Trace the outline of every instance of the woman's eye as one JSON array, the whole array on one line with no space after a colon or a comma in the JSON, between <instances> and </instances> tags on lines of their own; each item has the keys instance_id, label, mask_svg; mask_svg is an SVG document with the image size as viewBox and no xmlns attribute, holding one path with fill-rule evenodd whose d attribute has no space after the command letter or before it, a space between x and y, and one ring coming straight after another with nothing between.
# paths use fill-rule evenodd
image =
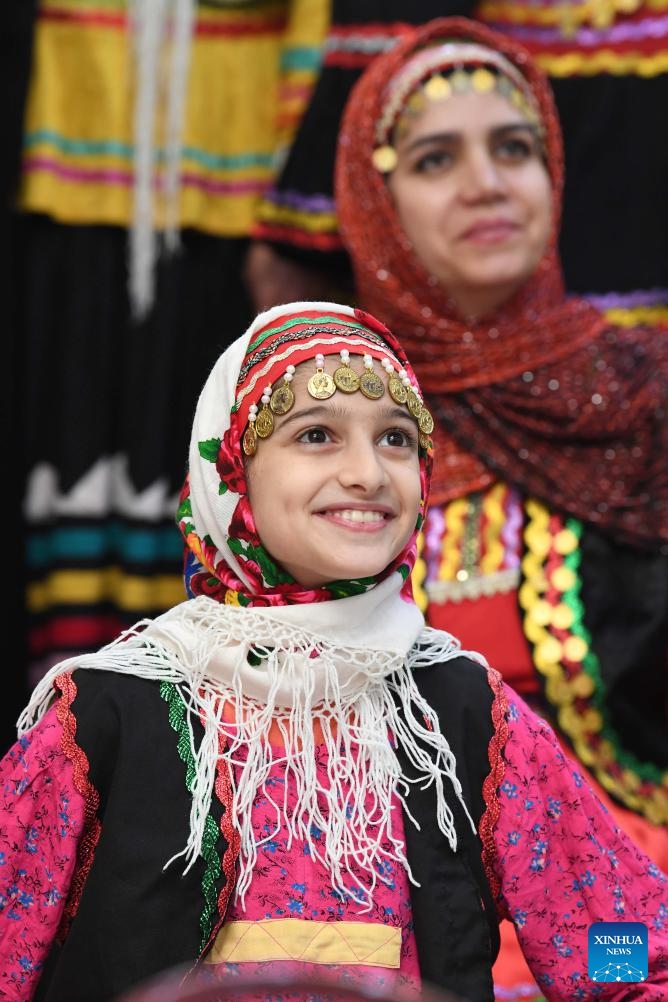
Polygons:
<instances>
[{"instance_id":1,"label":"woman's eye","mask_svg":"<svg viewBox=\"0 0 668 1002\"><path fill-rule=\"evenodd\" d=\"M413 434L401 429L389 429L380 439L378 444L394 447L412 448L417 445L417 439Z\"/></svg>"},{"instance_id":2,"label":"woman's eye","mask_svg":"<svg viewBox=\"0 0 668 1002\"><path fill-rule=\"evenodd\" d=\"M509 137L498 144L496 151L497 155L507 161L516 162L522 162L532 157L535 151L534 143L530 140L524 137Z\"/></svg>"},{"instance_id":3,"label":"woman's eye","mask_svg":"<svg viewBox=\"0 0 668 1002\"><path fill-rule=\"evenodd\" d=\"M318 427L313 427L307 429L300 434L297 440L299 442L307 444L321 444L329 441L329 434L324 428Z\"/></svg>"},{"instance_id":4,"label":"woman's eye","mask_svg":"<svg viewBox=\"0 0 668 1002\"><path fill-rule=\"evenodd\" d=\"M445 150L432 150L419 157L415 162L413 168L416 173L430 173L449 168L452 164L454 159L452 154Z\"/></svg>"}]
</instances>

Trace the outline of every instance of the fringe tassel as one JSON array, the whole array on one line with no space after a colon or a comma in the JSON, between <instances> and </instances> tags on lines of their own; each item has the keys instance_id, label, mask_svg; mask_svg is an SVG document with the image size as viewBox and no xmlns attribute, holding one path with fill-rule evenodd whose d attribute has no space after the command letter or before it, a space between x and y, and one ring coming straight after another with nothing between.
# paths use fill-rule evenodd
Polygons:
<instances>
[{"instance_id":1,"label":"fringe tassel","mask_svg":"<svg viewBox=\"0 0 668 1002\"><path fill-rule=\"evenodd\" d=\"M159 255L159 236L155 226L156 150L160 138L156 134L157 111L165 89L161 74L162 55L168 40L171 46L167 84L164 183L163 201L165 213L165 246L173 254L179 246L180 161L192 38L195 16L195 0L130 0L130 22L137 73L137 92L134 115L134 166L133 217L129 240L129 290L132 314L138 322L149 313L155 299L156 266Z\"/></svg>"}]
</instances>

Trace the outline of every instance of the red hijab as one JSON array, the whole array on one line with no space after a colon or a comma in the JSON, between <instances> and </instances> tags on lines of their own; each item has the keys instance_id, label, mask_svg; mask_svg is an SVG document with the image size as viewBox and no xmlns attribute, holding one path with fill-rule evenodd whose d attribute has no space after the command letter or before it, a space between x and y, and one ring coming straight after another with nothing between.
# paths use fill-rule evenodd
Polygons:
<instances>
[{"instance_id":1,"label":"red hijab","mask_svg":"<svg viewBox=\"0 0 668 1002\"><path fill-rule=\"evenodd\" d=\"M566 298L557 247L563 183L563 147L556 109L547 79L519 44L479 24L462 18L440 18L414 30L388 52L376 58L351 92L341 125L334 183L341 234L352 259L360 303L399 335L437 420L431 500L440 504L501 479L571 515L598 526L622 540L646 546L668 537L668 342L665 331L648 328L624 329L612 327L599 311L581 299ZM531 89L544 126L546 159L553 195L553 233L543 258L528 281L496 311L474 321L463 321L444 289L425 271L402 227L383 176L370 161L377 142L376 127L385 106L387 83L420 48L444 40L471 41L500 52L519 69Z\"/></svg>"}]
</instances>

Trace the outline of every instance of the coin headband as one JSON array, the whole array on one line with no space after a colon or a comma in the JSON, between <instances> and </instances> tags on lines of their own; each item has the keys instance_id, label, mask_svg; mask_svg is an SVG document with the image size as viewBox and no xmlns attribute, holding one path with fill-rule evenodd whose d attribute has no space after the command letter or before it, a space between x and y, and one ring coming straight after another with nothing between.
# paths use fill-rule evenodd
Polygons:
<instances>
[{"instance_id":1,"label":"coin headband","mask_svg":"<svg viewBox=\"0 0 668 1002\"><path fill-rule=\"evenodd\" d=\"M472 43L448 42L421 50L406 63L388 85L386 100L380 117L376 124L376 146L372 153L372 164L380 173L391 173L397 162L397 154L393 144L407 125L407 117L421 113L429 102L443 101L455 95L470 92L482 93L495 92L504 97L536 128L542 141L543 129L539 108L528 82L513 63L495 50Z\"/></svg>"},{"instance_id":2,"label":"coin headband","mask_svg":"<svg viewBox=\"0 0 668 1002\"><path fill-rule=\"evenodd\" d=\"M359 373L351 364L350 349L344 348L339 351L340 363L332 375L325 371L325 353L319 352L314 357L315 371L308 381L307 390L310 396L318 400L327 400L338 391L347 394L359 391L369 399L377 400L384 396L386 389L385 381L374 369L374 358L367 350L363 354L363 369ZM286 414L294 407L295 396L291 386L295 371L294 364L288 364L280 382L264 387L259 405L253 402L248 408L248 422L242 438L242 448L246 456L255 455L260 440L269 438L274 430L276 417ZM428 452L432 449L431 433L434 427L433 417L423 402L417 389L412 385L407 372L398 362L382 355L379 362L388 376L387 391L395 403L406 406L418 426L418 438L420 447Z\"/></svg>"}]
</instances>

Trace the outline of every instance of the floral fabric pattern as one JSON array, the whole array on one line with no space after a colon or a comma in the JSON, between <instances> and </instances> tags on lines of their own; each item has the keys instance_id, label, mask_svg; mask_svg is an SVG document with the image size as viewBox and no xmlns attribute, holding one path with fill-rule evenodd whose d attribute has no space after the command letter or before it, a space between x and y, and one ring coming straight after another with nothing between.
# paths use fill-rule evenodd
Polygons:
<instances>
[{"instance_id":1,"label":"floral fabric pattern","mask_svg":"<svg viewBox=\"0 0 668 1002\"><path fill-rule=\"evenodd\" d=\"M565 758L551 729L507 686L509 706L509 738L505 750L505 774L497 793L501 809L495 835L497 874L501 884L499 911L513 922L529 967L547 999L574 1002L588 1000L660 1002L668 997L668 881L655 864L622 832L572 763ZM655 984L594 984L587 975L587 935L590 924L601 921L641 921L648 927L650 975L654 976Z\"/></svg>"},{"instance_id":2,"label":"floral fabric pattern","mask_svg":"<svg viewBox=\"0 0 668 1002\"><path fill-rule=\"evenodd\" d=\"M668 882L655 865L622 833L571 762L565 758L551 729L509 688L505 687L509 705L504 777L496 792L500 814L494 830L494 868L499 881L498 912L513 922L531 970L548 1002L663 1002L668 996ZM32 999L60 922L75 871L78 842L84 830L85 799L76 790L72 764L61 748L63 733L53 706L36 726L13 746L0 765L3 817L0 827L0 999L22 1002ZM402 938L400 970L340 968L347 982L371 975L378 987L419 986L419 965L413 932L408 879L402 868L389 864L375 890L371 912L363 913L351 896L333 891L327 874L302 844L288 846L285 832L276 830L276 803L282 803L285 782L279 762L272 765L267 795L258 796L254 806L257 832L264 838L245 910L232 898L227 919L301 918L314 921L372 921L400 927ZM587 931L593 921L644 921L649 931L649 969L653 984L594 984L587 975ZM240 965L211 965L210 974L241 973ZM327 764L321 747L317 763L321 779Z\"/></svg>"},{"instance_id":3,"label":"floral fabric pattern","mask_svg":"<svg viewBox=\"0 0 668 1002\"><path fill-rule=\"evenodd\" d=\"M62 730L52 706L37 727L15 743L0 764L0 785L3 815L0 827L0 998L16 1001L31 999L59 926L76 866L78 840L84 828L84 798L75 788L73 766L61 749Z\"/></svg>"},{"instance_id":4,"label":"floral fabric pattern","mask_svg":"<svg viewBox=\"0 0 668 1002\"><path fill-rule=\"evenodd\" d=\"M258 861L244 907L238 899L232 898L225 922L291 918L321 922L372 922L401 928L401 957L399 971L381 967L359 968L327 965L326 973L329 977L340 978L351 984L361 980L377 989L419 989L419 968L411 914L409 884L406 872L391 860L386 861L375 889L370 910L362 912L354 897L361 892L351 882L350 893L343 894L332 888L327 872L311 855L306 842L293 842L289 845L285 828L277 831L276 804L284 805L288 814L294 810L294 787L289 783L285 802L286 777L284 763L274 761L267 782L267 795L259 793L254 804L253 817L256 839L263 840L258 849ZM262 975L273 964L254 963L223 963L211 965L210 972L214 978L239 974ZM317 780L322 790L328 787L326 748L320 744L317 748ZM291 961L280 961L281 972L292 970L317 976L320 966ZM368 875L361 868L355 874L361 885L368 885ZM316 846L323 840L322 832L312 831ZM395 817L402 818L400 803L395 800ZM395 833L403 840L403 831Z\"/></svg>"}]
</instances>

